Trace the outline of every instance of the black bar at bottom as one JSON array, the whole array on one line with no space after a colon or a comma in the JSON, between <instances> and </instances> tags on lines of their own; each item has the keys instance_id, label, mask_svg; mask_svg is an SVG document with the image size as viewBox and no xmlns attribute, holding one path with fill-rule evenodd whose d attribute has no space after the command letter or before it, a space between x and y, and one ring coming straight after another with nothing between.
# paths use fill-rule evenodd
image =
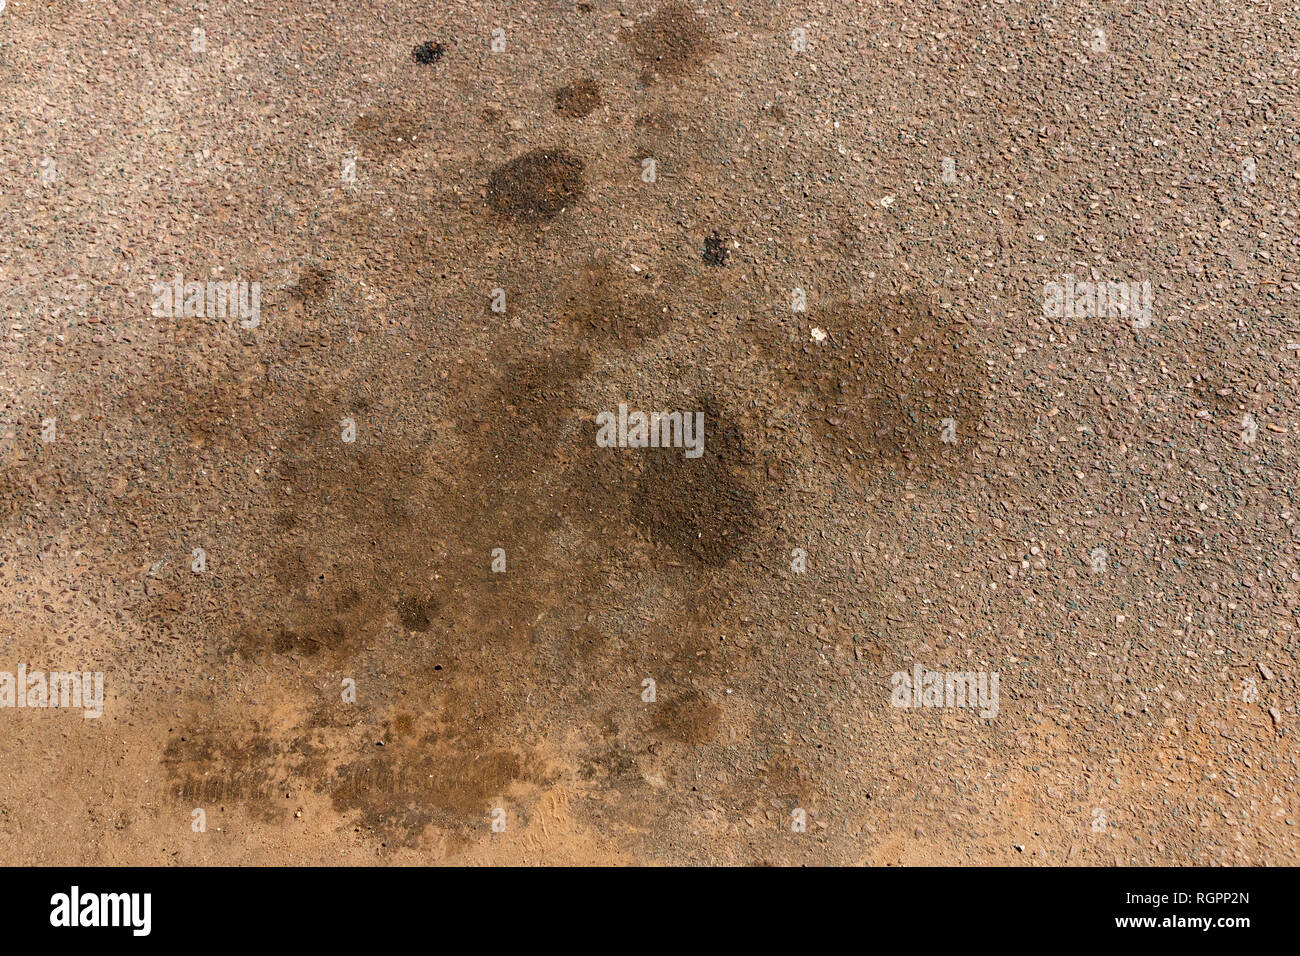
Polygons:
<instances>
[{"instance_id":1,"label":"black bar at bottom","mask_svg":"<svg viewBox=\"0 0 1300 956\"><path fill-rule=\"evenodd\" d=\"M163 942L323 944L372 943L390 936L434 932L444 940L481 934L495 949L516 933L521 943L557 945L567 936L615 945L693 945L714 940L730 948L748 941L771 948L778 934L847 935L869 945L897 932L916 943L974 945L1126 939L1182 945L1197 938L1221 947L1243 942L1261 928L1275 935L1288 927L1280 912L1294 874L1270 869L593 869L255 868L52 868L0 870L0 920L11 943L37 937L86 943L112 938L129 945Z\"/></svg>"}]
</instances>

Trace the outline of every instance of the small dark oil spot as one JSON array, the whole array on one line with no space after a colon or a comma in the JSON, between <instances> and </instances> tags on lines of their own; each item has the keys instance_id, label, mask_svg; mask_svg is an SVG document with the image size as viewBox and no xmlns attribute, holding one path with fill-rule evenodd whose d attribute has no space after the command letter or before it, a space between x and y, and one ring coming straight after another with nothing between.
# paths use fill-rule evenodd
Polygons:
<instances>
[{"instance_id":1,"label":"small dark oil spot","mask_svg":"<svg viewBox=\"0 0 1300 956\"><path fill-rule=\"evenodd\" d=\"M400 622L406 629L423 633L428 630L432 623L431 612L436 610L430 601L416 597L408 597L400 602L397 609Z\"/></svg>"},{"instance_id":2,"label":"small dark oil spot","mask_svg":"<svg viewBox=\"0 0 1300 956\"><path fill-rule=\"evenodd\" d=\"M444 46L441 42L427 41L413 48L412 57L417 64L430 65L439 61L446 51Z\"/></svg>"},{"instance_id":3,"label":"small dark oil spot","mask_svg":"<svg viewBox=\"0 0 1300 956\"><path fill-rule=\"evenodd\" d=\"M703 255L703 261L707 264L714 266L720 266L725 265L729 254L725 239L721 237L715 232L705 239L705 245Z\"/></svg>"},{"instance_id":4,"label":"small dark oil spot","mask_svg":"<svg viewBox=\"0 0 1300 956\"><path fill-rule=\"evenodd\" d=\"M555 95L555 109L565 117L576 119L585 117L600 105L601 99L598 88L592 80L584 78L572 82L560 88Z\"/></svg>"},{"instance_id":5,"label":"small dark oil spot","mask_svg":"<svg viewBox=\"0 0 1300 956\"><path fill-rule=\"evenodd\" d=\"M333 277L333 271L316 265L309 265L303 270L297 283L289 289L290 295L298 301L310 304L317 304L328 296Z\"/></svg>"},{"instance_id":6,"label":"small dark oil spot","mask_svg":"<svg viewBox=\"0 0 1300 956\"><path fill-rule=\"evenodd\" d=\"M491 207L499 213L525 220L551 219L567 206L578 200L584 194L583 163L578 159L560 150L537 149L522 155L496 168L488 179L488 196Z\"/></svg>"},{"instance_id":7,"label":"small dark oil spot","mask_svg":"<svg viewBox=\"0 0 1300 956\"><path fill-rule=\"evenodd\" d=\"M651 730L658 736L690 745L699 745L708 741L714 734L723 714L718 706L709 702L696 692L690 691L680 698L674 699L657 708Z\"/></svg>"}]
</instances>

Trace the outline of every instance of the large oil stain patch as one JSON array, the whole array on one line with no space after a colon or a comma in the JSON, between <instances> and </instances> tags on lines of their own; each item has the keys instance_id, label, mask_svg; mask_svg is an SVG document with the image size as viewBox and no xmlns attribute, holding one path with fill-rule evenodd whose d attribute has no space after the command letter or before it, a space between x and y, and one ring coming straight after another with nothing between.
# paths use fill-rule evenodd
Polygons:
<instances>
[{"instance_id":1,"label":"large oil stain patch","mask_svg":"<svg viewBox=\"0 0 1300 956\"><path fill-rule=\"evenodd\" d=\"M500 214L523 220L547 220L553 218L566 207L578 201L585 193L584 168L580 160L561 150L539 149L522 155L498 167L491 173L488 183L488 197L491 207Z\"/></svg>"}]
</instances>

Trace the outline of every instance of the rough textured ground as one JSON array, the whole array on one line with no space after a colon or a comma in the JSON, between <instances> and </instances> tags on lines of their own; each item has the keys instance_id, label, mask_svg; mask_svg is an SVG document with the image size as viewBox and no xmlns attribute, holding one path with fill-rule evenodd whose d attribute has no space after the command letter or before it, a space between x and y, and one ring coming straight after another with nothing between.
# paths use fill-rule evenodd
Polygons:
<instances>
[{"instance_id":1,"label":"rough textured ground","mask_svg":"<svg viewBox=\"0 0 1300 956\"><path fill-rule=\"evenodd\" d=\"M0 861L8 863L1297 863L1297 705L1300 161L1300 14L1287 2L674 3L669 0L337 4L10 0L0 15L0 621L0 668L103 670L106 713L0 709ZM618 405L706 412L705 454L596 448L594 417ZM153 316L152 285L176 275L261 282L261 322ZM891 707L891 675L917 666L1000 674L1000 713ZM1152 283L1153 320L1044 315L1044 284L1066 276Z\"/></svg>"}]
</instances>

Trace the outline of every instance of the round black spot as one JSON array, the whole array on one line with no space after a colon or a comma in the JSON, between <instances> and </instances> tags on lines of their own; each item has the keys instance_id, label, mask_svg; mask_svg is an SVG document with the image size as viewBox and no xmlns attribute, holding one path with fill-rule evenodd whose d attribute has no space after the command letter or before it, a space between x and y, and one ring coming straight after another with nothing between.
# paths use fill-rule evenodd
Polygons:
<instances>
[{"instance_id":1,"label":"round black spot","mask_svg":"<svg viewBox=\"0 0 1300 956\"><path fill-rule=\"evenodd\" d=\"M427 41L413 48L412 57L415 62L422 65L429 65L438 62L446 52L443 43L432 41Z\"/></svg>"},{"instance_id":2,"label":"round black spot","mask_svg":"<svg viewBox=\"0 0 1300 956\"><path fill-rule=\"evenodd\" d=\"M729 255L729 251L726 246L726 241L715 232L705 239L705 246L703 254L703 261L707 264L714 266L721 266L725 264Z\"/></svg>"}]
</instances>

